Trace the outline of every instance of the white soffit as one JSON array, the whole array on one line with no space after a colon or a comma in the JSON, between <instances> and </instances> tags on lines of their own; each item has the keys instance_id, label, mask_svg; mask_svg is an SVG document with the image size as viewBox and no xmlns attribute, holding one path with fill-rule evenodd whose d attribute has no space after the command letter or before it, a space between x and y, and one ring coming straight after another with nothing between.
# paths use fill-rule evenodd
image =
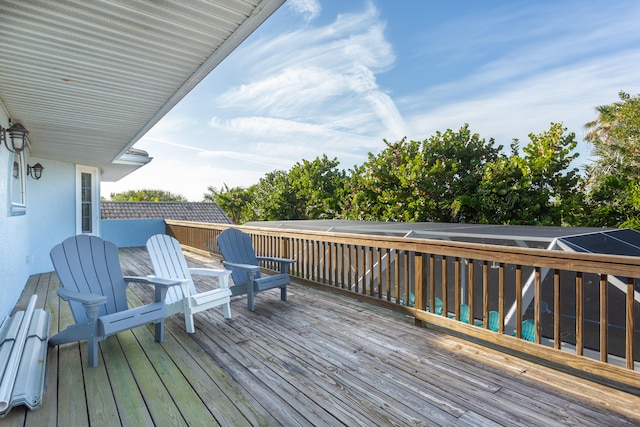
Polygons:
<instances>
[{"instance_id":1,"label":"white soffit","mask_svg":"<svg viewBox=\"0 0 640 427\"><path fill-rule=\"evenodd\" d=\"M159 120L280 6L285 0L99 1L71 0L63 2L53 1L0 1L0 101L11 117L29 130L32 156L108 168L117 161ZM115 172L115 178L124 174ZM141 159L140 165L149 161Z\"/></svg>"}]
</instances>

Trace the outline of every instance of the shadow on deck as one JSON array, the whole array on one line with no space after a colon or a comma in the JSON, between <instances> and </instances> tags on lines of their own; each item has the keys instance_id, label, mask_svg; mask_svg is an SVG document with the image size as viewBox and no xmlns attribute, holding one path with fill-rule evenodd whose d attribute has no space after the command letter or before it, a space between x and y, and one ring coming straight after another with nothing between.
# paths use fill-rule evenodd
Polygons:
<instances>
[{"instance_id":1,"label":"shadow on deck","mask_svg":"<svg viewBox=\"0 0 640 427\"><path fill-rule=\"evenodd\" d=\"M182 315L166 319L166 342L155 343L151 327L142 327L116 335L101 343L98 368L86 368L86 343L49 348L46 384L42 407L35 411L15 407L2 422L2 426L85 425L99 426L118 425L432 425L581 425L638 425L640 421L640 398L427 329L415 327L412 320L356 301L295 284L290 285L288 302L280 302L278 289L258 294L255 313L247 311L245 297L232 298L232 319L225 321L219 308L195 315L196 334L186 334ZM52 335L73 321L66 303L61 304L54 290L59 284L54 273L31 276L16 309L24 309L31 294L38 294L38 305L52 312ZM125 274L145 275L151 273L146 252L141 248L120 250ZM129 299L132 305L151 299L151 291L132 285ZM215 264L215 260L187 253L190 265ZM196 286L212 286L203 281Z\"/></svg>"}]
</instances>

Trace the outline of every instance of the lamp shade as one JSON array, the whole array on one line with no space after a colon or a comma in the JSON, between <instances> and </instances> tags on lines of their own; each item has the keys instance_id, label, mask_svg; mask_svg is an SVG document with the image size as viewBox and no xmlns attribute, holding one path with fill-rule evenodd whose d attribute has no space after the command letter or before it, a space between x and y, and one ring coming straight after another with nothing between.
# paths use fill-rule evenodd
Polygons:
<instances>
[{"instance_id":1,"label":"lamp shade","mask_svg":"<svg viewBox=\"0 0 640 427\"><path fill-rule=\"evenodd\" d=\"M11 141L12 151L17 152L23 151L26 146L27 137L29 132L22 124L18 123L14 123L6 130L10 137Z\"/></svg>"},{"instance_id":2,"label":"lamp shade","mask_svg":"<svg viewBox=\"0 0 640 427\"><path fill-rule=\"evenodd\" d=\"M34 179L38 180L41 178L44 167L39 163L34 164L36 165L30 166L28 168L28 174L30 174Z\"/></svg>"}]
</instances>

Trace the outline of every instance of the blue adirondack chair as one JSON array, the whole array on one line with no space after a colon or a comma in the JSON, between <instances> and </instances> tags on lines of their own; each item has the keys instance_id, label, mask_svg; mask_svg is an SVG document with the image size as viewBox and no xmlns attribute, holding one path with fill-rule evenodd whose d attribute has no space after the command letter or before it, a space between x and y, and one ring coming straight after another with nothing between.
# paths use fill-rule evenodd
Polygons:
<instances>
[{"instance_id":1,"label":"blue adirondack chair","mask_svg":"<svg viewBox=\"0 0 640 427\"><path fill-rule=\"evenodd\" d=\"M217 239L217 243L224 258L223 265L230 270L234 284L231 288L232 296L247 294L247 306L250 311L254 311L254 297L256 293L269 289L280 288L282 301L286 301L287 293L287 284L291 281L288 272L290 265L296 260L281 258L256 256L249 235L235 228L229 228L220 233ZM268 261L280 264L280 274L265 276L260 275L259 261Z\"/></svg>"},{"instance_id":2,"label":"blue adirondack chair","mask_svg":"<svg viewBox=\"0 0 640 427\"><path fill-rule=\"evenodd\" d=\"M164 319L167 315L167 309L164 302L167 290L172 286L180 285L180 281L156 278L123 276L119 260L117 247L112 243L95 236L79 235L66 239L51 250L50 256L62 287L57 289L58 296L69 303L76 324L72 325L50 338L49 345L53 346L83 340L88 340L88 364L94 368L98 363L98 343L106 338L119 332L149 323L155 323L155 340L159 342L164 341ZM129 308L126 296L126 289L129 282L151 284L155 286L155 302L141 307Z\"/></svg>"}]
</instances>

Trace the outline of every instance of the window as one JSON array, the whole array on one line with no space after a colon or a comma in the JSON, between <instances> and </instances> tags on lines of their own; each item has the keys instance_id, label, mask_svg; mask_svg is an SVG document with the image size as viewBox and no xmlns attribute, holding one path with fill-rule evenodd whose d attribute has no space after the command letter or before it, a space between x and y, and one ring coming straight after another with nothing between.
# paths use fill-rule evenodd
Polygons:
<instances>
[{"instance_id":1,"label":"window","mask_svg":"<svg viewBox=\"0 0 640 427\"><path fill-rule=\"evenodd\" d=\"M10 165L9 169L10 173L9 180L10 215L24 215L26 212L26 203L25 190L26 186L25 165L25 159L23 153L12 153L9 157Z\"/></svg>"},{"instance_id":2,"label":"window","mask_svg":"<svg viewBox=\"0 0 640 427\"><path fill-rule=\"evenodd\" d=\"M81 175L81 233L93 233L92 220L92 181L90 173L82 172Z\"/></svg>"},{"instance_id":3,"label":"window","mask_svg":"<svg viewBox=\"0 0 640 427\"><path fill-rule=\"evenodd\" d=\"M99 198L98 195L98 172L96 168L77 166L76 201L77 210L76 221L77 234L89 234L98 235Z\"/></svg>"}]
</instances>

